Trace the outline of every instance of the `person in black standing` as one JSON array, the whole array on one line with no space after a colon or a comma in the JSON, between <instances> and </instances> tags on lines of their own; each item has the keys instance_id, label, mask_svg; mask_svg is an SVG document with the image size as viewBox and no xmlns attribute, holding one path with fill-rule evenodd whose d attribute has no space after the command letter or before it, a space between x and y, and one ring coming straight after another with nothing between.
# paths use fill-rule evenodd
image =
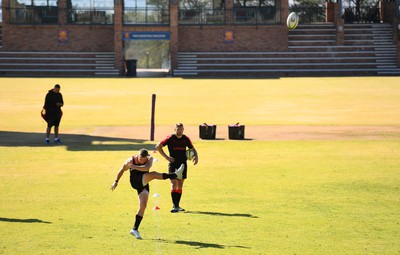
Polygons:
<instances>
[{"instance_id":1,"label":"person in black standing","mask_svg":"<svg viewBox=\"0 0 400 255\"><path fill-rule=\"evenodd\" d=\"M58 136L59 134L59 126L62 116L62 112L61 108L64 104L63 98L60 92L60 85L56 84L53 89L49 90L45 98L44 110L45 110L44 118L47 122L46 137L46 144L50 144L50 133L53 126L54 126L54 143L61 144L61 141Z\"/></svg>"},{"instance_id":2,"label":"person in black standing","mask_svg":"<svg viewBox=\"0 0 400 255\"><path fill-rule=\"evenodd\" d=\"M184 128L183 123L176 123L175 128L175 133L169 136L165 139L157 144L156 147L157 151L169 162L169 173L173 173L182 163L185 166L182 179L171 179L171 195L173 206L171 213L177 213L175 212L186 211L179 206L182 194L182 190L184 181L187 177L187 165L186 148L192 149L194 153L193 161L195 166L198 162L198 154L191 141L189 137L183 134ZM164 146L168 146L169 156L167 156L163 149Z\"/></svg>"}]
</instances>

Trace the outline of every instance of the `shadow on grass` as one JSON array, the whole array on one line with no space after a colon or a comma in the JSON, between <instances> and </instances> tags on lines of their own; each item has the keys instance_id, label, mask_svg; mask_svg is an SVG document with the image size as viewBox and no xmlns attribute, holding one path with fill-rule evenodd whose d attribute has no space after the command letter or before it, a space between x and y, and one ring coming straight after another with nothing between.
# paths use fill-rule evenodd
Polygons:
<instances>
[{"instance_id":1,"label":"shadow on grass","mask_svg":"<svg viewBox=\"0 0 400 255\"><path fill-rule=\"evenodd\" d=\"M70 151L111 151L140 150L141 148L145 148L149 150L154 150L154 145L148 144L143 144L146 140L135 139L131 139L108 137L95 136L75 134L62 134L61 139L64 144L58 145L53 144L47 145L45 144L44 133L0 131L0 146L11 147L40 147L65 146Z\"/></svg>"},{"instance_id":2,"label":"shadow on grass","mask_svg":"<svg viewBox=\"0 0 400 255\"><path fill-rule=\"evenodd\" d=\"M176 241L161 239L153 239L154 241L159 242L165 243L176 244L191 246L196 248L197 249L207 248L222 249L229 248L233 248L252 249L249 247L237 245L233 246L229 245L225 245L213 243L208 243L202 242L192 241L174 240Z\"/></svg>"},{"instance_id":3,"label":"shadow on grass","mask_svg":"<svg viewBox=\"0 0 400 255\"><path fill-rule=\"evenodd\" d=\"M199 214L209 215L218 216L236 217L239 217L256 218L258 218L259 217L250 214L236 213L230 214L232 213L225 213L215 212L211 212L193 211L187 211L184 213Z\"/></svg>"},{"instance_id":4,"label":"shadow on grass","mask_svg":"<svg viewBox=\"0 0 400 255\"><path fill-rule=\"evenodd\" d=\"M38 219L22 219L8 218L4 218L0 217L0 222L4 222L21 223L37 223L52 224L52 222L45 221Z\"/></svg>"}]
</instances>

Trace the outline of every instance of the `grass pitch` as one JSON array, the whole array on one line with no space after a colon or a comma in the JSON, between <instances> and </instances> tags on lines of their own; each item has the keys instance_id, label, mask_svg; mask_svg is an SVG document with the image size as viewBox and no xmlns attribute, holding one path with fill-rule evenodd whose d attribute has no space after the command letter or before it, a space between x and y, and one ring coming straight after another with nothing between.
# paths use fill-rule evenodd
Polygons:
<instances>
[{"instance_id":1,"label":"grass pitch","mask_svg":"<svg viewBox=\"0 0 400 255\"><path fill-rule=\"evenodd\" d=\"M325 126L333 125L400 126L400 78L318 78L250 80L123 79L0 79L0 169L0 254L155 254L400 254L400 190L400 137L398 133L386 133L381 140L347 139L269 141L255 140L236 141L228 140L194 140L200 155L199 166L189 166L189 178L185 183L182 206L187 209L186 213L170 214L169 181L153 181L147 210L140 228L144 240L137 240L129 235L137 208L137 195L131 188L126 173L114 193L108 190L123 160L142 147L150 148L155 144L142 137L135 139L111 139L113 144L105 144L92 136L97 127L144 126L149 124L151 93L157 94L156 125L172 125L178 121L194 126L204 122L225 125L239 121L249 127L257 125L302 125ZM45 146L43 142L44 123L39 116L46 91L56 83L60 83L65 102L64 115L61 125L61 136L68 134L71 142L62 146ZM158 154L153 154L159 161L154 164L153 170L164 172L167 164ZM159 212L151 209L156 205L160 207ZM160 194L159 199L151 196L156 193Z\"/></svg>"}]
</instances>

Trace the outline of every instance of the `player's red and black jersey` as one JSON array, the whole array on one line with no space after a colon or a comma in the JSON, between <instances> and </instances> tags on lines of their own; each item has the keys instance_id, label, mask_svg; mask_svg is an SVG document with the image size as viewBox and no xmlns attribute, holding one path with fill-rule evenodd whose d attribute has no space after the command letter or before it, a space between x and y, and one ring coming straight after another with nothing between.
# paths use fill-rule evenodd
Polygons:
<instances>
[{"instance_id":1,"label":"player's red and black jersey","mask_svg":"<svg viewBox=\"0 0 400 255\"><path fill-rule=\"evenodd\" d=\"M164 146L168 146L169 153L170 157L174 158L177 165L184 163L186 163L187 160L186 155L186 148L192 149L194 148L190 138L183 134L181 138L179 138L174 134L172 134L162 141L161 140L161 145Z\"/></svg>"},{"instance_id":2,"label":"player's red and black jersey","mask_svg":"<svg viewBox=\"0 0 400 255\"><path fill-rule=\"evenodd\" d=\"M133 169L130 169L130 181L132 188L136 189L138 194L140 194L145 188L149 193L150 188L148 182L147 184L143 186L143 175L149 171L146 172ZM126 161L126 163L129 163L131 161L136 165L145 165L148 161L148 159L142 164L139 162L135 156L134 156Z\"/></svg>"}]
</instances>

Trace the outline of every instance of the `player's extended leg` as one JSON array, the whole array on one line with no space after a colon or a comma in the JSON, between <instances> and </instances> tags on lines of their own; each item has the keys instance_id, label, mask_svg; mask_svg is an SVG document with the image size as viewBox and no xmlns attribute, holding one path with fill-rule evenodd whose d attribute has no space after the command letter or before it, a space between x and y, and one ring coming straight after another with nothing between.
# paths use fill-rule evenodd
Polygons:
<instances>
[{"instance_id":1,"label":"player's extended leg","mask_svg":"<svg viewBox=\"0 0 400 255\"><path fill-rule=\"evenodd\" d=\"M172 179L176 178L176 174L172 174L160 173L153 171L154 172L149 172L143 175L143 183L146 184L155 179L162 180L168 179Z\"/></svg>"},{"instance_id":2,"label":"player's extended leg","mask_svg":"<svg viewBox=\"0 0 400 255\"><path fill-rule=\"evenodd\" d=\"M154 171L152 172L145 173L143 176L143 185L145 185L151 181L155 179L162 180L169 179L173 180L174 179L182 179L182 175L184 170L184 166L183 163L179 169L178 169L173 173L159 173Z\"/></svg>"}]
</instances>

